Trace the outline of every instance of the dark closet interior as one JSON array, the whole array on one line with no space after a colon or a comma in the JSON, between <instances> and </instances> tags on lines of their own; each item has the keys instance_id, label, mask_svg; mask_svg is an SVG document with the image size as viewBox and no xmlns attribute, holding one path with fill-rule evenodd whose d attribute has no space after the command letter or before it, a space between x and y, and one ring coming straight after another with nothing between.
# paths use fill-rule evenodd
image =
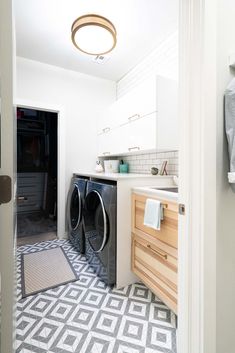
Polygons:
<instances>
[{"instance_id":1,"label":"dark closet interior","mask_svg":"<svg viewBox=\"0 0 235 353\"><path fill-rule=\"evenodd\" d=\"M57 228L57 162L58 158L57 145L57 140L58 120L57 113L23 108L17 108L17 223L18 235L19 237L35 235L43 233L47 233L56 232Z\"/></svg>"}]
</instances>

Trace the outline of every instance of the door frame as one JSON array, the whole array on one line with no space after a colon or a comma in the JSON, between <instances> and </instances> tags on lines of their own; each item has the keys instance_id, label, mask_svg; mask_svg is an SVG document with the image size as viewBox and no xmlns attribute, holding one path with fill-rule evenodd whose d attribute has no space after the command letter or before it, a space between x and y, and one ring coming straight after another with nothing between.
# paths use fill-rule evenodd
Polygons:
<instances>
[{"instance_id":1,"label":"door frame","mask_svg":"<svg viewBox=\"0 0 235 353\"><path fill-rule=\"evenodd\" d=\"M179 286L178 325L178 353L216 353L216 347L216 97L216 20L217 2L213 0L180 0L179 57L179 94L180 140L179 163L179 203L185 204L185 215L179 215L179 275L178 282Z\"/></svg>"},{"instance_id":2,"label":"door frame","mask_svg":"<svg viewBox=\"0 0 235 353\"><path fill-rule=\"evenodd\" d=\"M15 48L14 37L13 16L12 1L6 0L0 0L0 60L1 102L1 127L0 131L1 135L1 157L0 174L9 176L11 179L11 199L8 203L0 204L0 302L0 352L13 352L15 339L15 294L16 290L15 281L15 272L16 241L15 222L15 157L16 157L14 140L15 122L15 110L13 106L15 83Z\"/></svg>"},{"instance_id":3,"label":"door frame","mask_svg":"<svg viewBox=\"0 0 235 353\"><path fill-rule=\"evenodd\" d=\"M57 238L62 239L66 237L66 201L65 178L65 165L66 161L65 157L66 143L66 134L65 127L66 129L65 120L65 109L63 106L59 106L51 104L33 101L29 100L17 99L15 105L17 107L31 109L46 111L56 113L58 121L57 126L57 134L58 138L57 143L57 159L58 164L57 169L57 222Z\"/></svg>"}]
</instances>

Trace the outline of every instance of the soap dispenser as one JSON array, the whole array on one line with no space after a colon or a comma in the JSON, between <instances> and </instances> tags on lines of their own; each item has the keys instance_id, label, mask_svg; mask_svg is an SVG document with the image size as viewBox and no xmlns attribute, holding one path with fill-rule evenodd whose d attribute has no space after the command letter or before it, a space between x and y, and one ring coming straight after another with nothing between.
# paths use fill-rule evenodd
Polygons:
<instances>
[{"instance_id":1,"label":"soap dispenser","mask_svg":"<svg viewBox=\"0 0 235 353\"><path fill-rule=\"evenodd\" d=\"M100 161L96 161L95 172L100 173L102 173L104 170Z\"/></svg>"}]
</instances>

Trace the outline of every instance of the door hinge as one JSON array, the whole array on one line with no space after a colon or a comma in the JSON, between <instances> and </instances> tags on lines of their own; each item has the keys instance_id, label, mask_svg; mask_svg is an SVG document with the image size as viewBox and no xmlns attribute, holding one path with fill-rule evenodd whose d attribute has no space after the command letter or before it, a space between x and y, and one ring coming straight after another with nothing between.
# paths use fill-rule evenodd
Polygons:
<instances>
[{"instance_id":1,"label":"door hinge","mask_svg":"<svg viewBox=\"0 0 235 353\"><path fill-rule=\"evenodd\" d=\"M2 204L10 202L12 197L12 182L10 177L6 175L2 175L1 177L0 175L0 204Z\"/></svg>"},{"instance_id":2,"label":"door hinge","mask_svg":"<svg viewBox=\"0 0 235 353\"><path fill-rule=\"evenodd\" d=\"M185 205L183 204L179 204L178 208L180 216L181 215L185 215Z\"/></svg>"}]
</instances>

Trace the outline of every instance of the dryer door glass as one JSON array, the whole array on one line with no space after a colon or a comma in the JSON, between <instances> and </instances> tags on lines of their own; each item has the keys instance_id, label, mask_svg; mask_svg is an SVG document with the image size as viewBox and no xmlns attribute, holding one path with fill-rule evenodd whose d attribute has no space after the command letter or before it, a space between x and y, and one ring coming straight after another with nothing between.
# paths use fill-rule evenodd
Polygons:
<instances>
[{"instance_id":1,"label":"dryer door glass","mask_svg":"<svg viewBox=\"0 0 235 353\"><path fill-rule=\"evenodd\" d=\"M84 217L85 223L85 234L88 241L91 247L94 252L98 253L102 251L107 241L107 234L108 229L107 218L102 198L100 194L96 190L92 190L86 197L85 202L85 213Z\"/></svg>"},{"instance_id":2,"label":"dryer door glass","mask_svg":"<svg viewBox=\"0 0 235 353\"><path fill-rule=\"evenodd\" d=\"M72 230L76 230L79 225L81 221L82 211L82 204L81 197L79 189L77 185L74 185L74 187L73 191L71 195L70 206L70 227Z\"/></svg>"}]
</instances>

